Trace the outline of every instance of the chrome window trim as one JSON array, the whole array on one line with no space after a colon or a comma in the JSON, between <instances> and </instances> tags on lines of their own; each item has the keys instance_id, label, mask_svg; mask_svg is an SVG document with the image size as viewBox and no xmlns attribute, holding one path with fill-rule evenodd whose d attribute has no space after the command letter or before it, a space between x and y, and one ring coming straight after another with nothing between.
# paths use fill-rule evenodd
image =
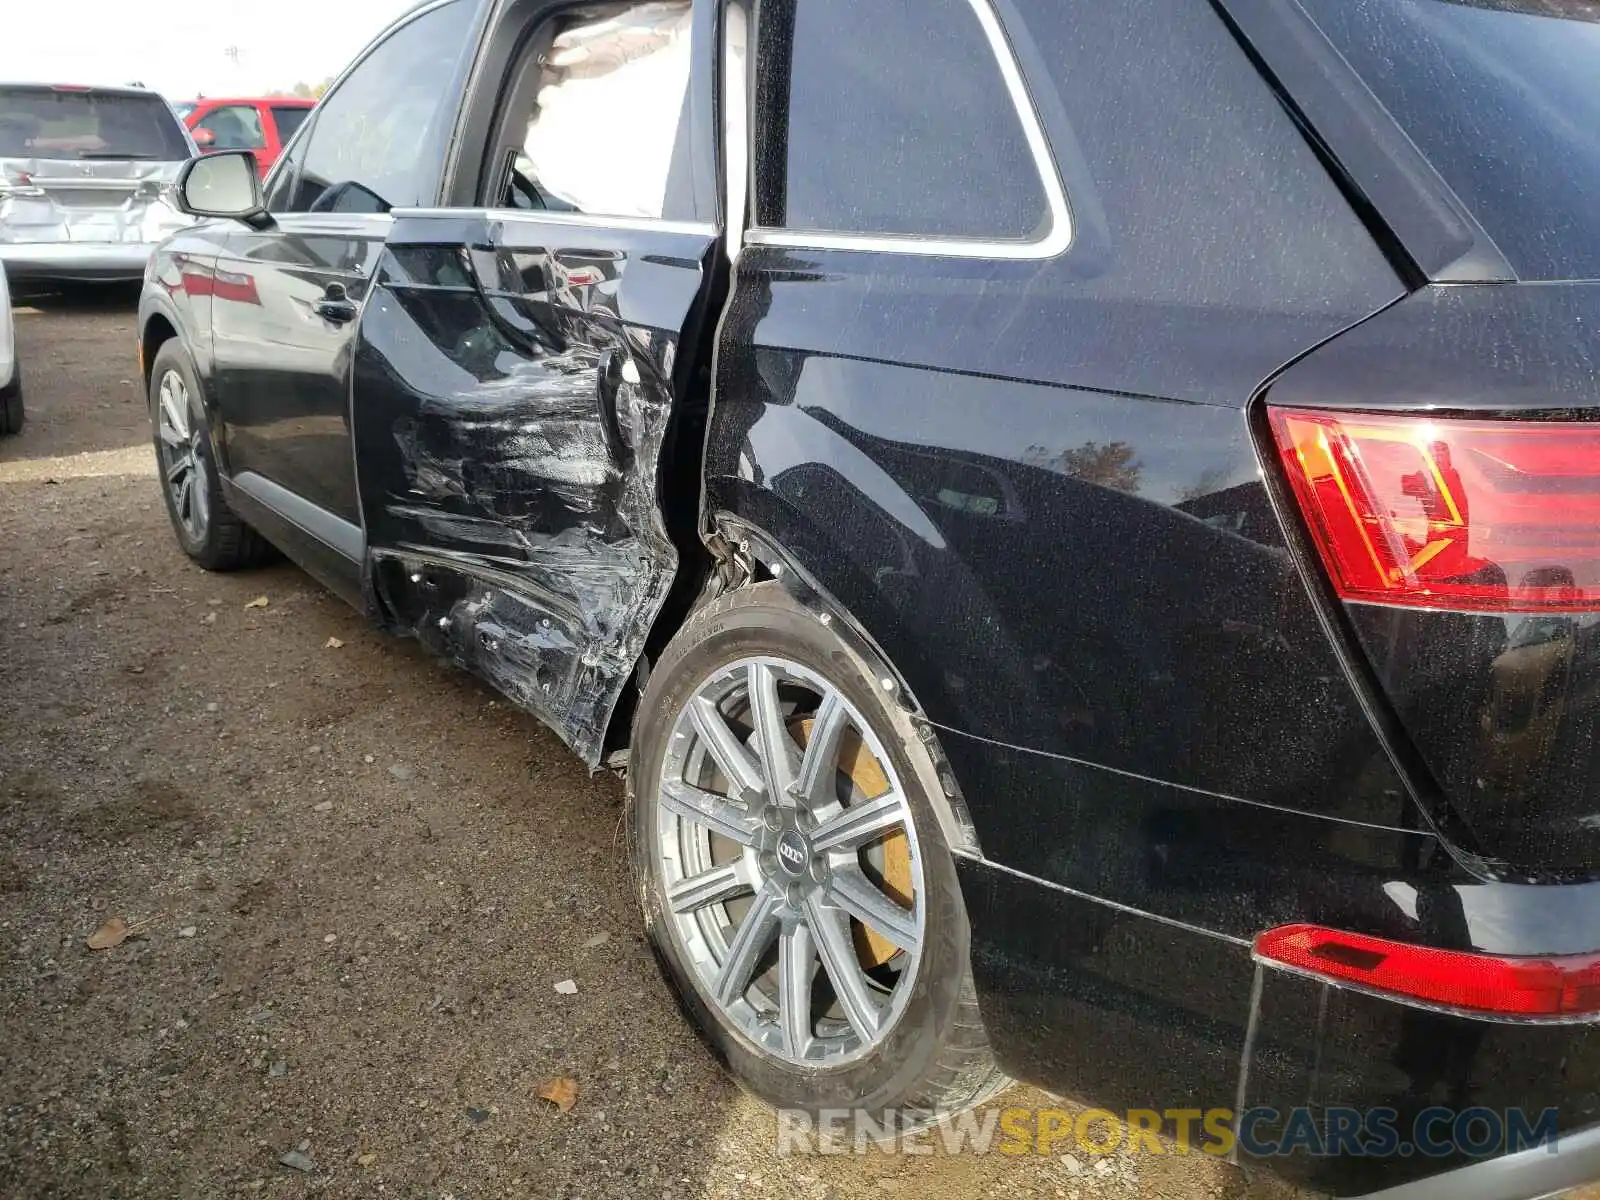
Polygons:
<instances>
[{"instance_id":1,"label":"chrome window trim","mask_svg":"<svg viewBox=\"0 0 1600 1200\"><path fill-rule=\"evenodd\" d=\"M465 208L443 207L409 207L392 209L389 215L396 220L411 218L476 218L520 224L550 225L691 235L716 236L720 230L714 222L674 220L636 216L615 216L551 210L534 210L481 207Z\"/></svg>"},{"instance_id":2,"label":"chrome window trim","mask_svg":"<svg viewBox=\"0 0 1600 1200\"><path fill-rule=\"evenodd\" d=\"M286 232L302 235L326 234L332 236L369 236L379 239L384 238L392 227L394 212L366 213L309 211L297 211L272 214L275 224Z\"/></svg>"},{"instance_id":3,"label":"chrome window trim","mask_svg":"<svg viewBox=\"0 0 1600 1200\"><path fill-rule=\"evenodd\" d=\"M731 264L737 263L744 241L748 210L751 150L750 145L750 29L749 12L743 0L729 0L724 7L719 51L721 71L722 135L722 154L727 255ZM736 31L744 38L744 56L736 64L733 52L733 38ZM735 65L744 69L736 72Z\"/></svg>"},{"instance_id":4,"label":"chrome window trim","mask_svg":"<svg viewBox=\"0 0 1600 1200\"><path fill-rule=\"evenodd\" d=\"M1071 213L1063 181L1052 154L1044 127L1009 39L990 0L967 0L985 33L1033 155L1046 196L1051 224L1044 236L1032 241L801 230L787 227L753 227L745 234L744 243L808 249L838 249L915 255L991 259L1034 260L1053 258L1065 252L1074 240Z\"/></svg>"}]
</instances>

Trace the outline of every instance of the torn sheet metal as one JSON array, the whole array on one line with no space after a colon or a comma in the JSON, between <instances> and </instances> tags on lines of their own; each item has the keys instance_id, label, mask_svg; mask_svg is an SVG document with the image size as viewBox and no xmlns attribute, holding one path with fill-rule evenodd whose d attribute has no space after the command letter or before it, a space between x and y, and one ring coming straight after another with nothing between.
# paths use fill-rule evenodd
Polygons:
<instances>
[{"instance_id":1,"label":"torn sheet metal","mask_svg":"<svg viewBox=\"0 0 1600 1200\"><path fill-rule=\"evenodd\" d=\"M632 297L648 289L647 306L675 303L680 325L698 296L702 274L698 256L670 254L658 235L625 235L622 245L526 245L527 240L579 235L579 231L485 222L461 248L392 246L360 333L353 407L363 508L374 560L374 588L391 622L451 661L482 676L554 728L592 768L601 760L609 718L637 662L678 566L658 501L660 459L671 421L678 336L674 329L626 320ZM582 238L619 239L589 230Z\"/></svg>"}]
</instances>

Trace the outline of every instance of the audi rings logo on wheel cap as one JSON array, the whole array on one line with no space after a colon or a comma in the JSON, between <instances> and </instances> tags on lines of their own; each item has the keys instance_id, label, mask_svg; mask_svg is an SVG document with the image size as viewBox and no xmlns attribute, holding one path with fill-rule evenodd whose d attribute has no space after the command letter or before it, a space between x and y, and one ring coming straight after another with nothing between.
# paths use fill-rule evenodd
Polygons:
<instances>
[{"instance_id":1,"label":"audi rings logo on wheel cap","mask_svg":"<svg viewBox=\"0 0 1600 1200\"><path fill-rule=\"evenodd\" d=\"M783 835L779 840L776 847L778 858L786 870L797 875L804 871L809 856L804 841L798 834L791 830Z\"/></svg>"}]
</instances>

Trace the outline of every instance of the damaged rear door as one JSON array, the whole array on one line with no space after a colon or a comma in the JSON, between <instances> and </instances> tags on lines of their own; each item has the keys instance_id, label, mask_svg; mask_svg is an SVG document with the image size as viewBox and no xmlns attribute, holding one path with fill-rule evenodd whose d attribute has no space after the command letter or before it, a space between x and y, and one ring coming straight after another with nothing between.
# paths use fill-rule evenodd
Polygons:
<instances>
[{"instance_id":1,"label":"damaged rear door","mask_svg":"<svg viewBox=\"0 0 1600 1200\"><path fill-rule=\"evenodd\" d=\"M358 336L353 403L359 490L370 549L375 597L384 620L491 682L551 725L592 768L602 758L607 725L672 584L679 558L663 519L660 496L663 448L694 373L719 235L715 219L715 153L689 86L690 4L609 5L545 23L521 72L507 81L509 122L489 156L498 167L485 184L489 208L398 212Z\"/></svg>"}]
</instances>

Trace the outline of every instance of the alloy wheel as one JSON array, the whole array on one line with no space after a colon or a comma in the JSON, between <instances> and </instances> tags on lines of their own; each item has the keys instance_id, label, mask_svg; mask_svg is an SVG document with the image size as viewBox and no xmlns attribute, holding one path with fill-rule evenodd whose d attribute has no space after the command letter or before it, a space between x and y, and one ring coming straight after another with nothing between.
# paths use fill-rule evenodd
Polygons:
<instances>
[{"instance_id":1,"label":"alloy wheel","mask_svg":"<svg viewBox=\"0 0 1600 1200\"><path fill-rule=\"evenodd\" d=\"M169 369L161 378L158 389L157 427L160 444L159 458L163 476L177 519L191 539L198 543L205 538L209 517L209 475L199 445L204 432L192 418L189 393L181 374Z\"/></svg>"},{"instance_id":2,"label":"alloy wheel","mask_svg":"<svg viewBox=\"0 0 1600 1200\"><path fill-rule=\"evenodd\" d=\"M694 970L700 991L739 1032L761 1049L792 1064L833 1067L858 1059L883 1042L895 1025L914 984L925 934L923 865L906 793L880 741L858 709L818 673L777 657L758 657L724 666L697 688L672 729L657 790L659 858L667 920Z\"/></svg>"}]
</instances>

